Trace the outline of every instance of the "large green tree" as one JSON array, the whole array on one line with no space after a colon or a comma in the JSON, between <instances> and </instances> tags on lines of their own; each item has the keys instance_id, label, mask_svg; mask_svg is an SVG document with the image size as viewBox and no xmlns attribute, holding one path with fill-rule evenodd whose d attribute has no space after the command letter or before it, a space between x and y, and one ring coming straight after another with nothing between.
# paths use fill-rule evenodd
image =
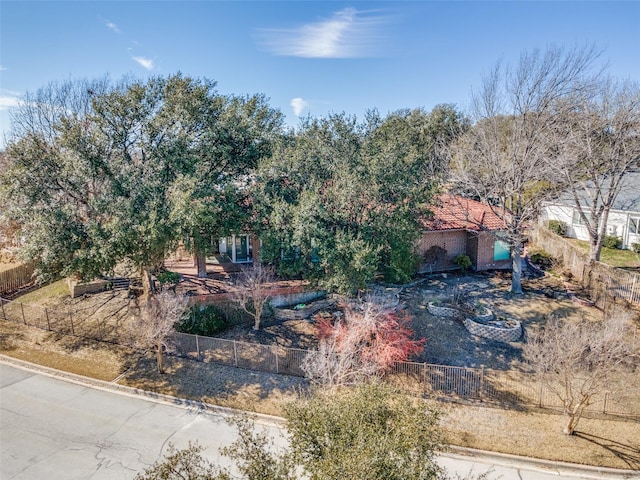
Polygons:
<instances>
[{"instance_id":1,"label":"large green tree","mask_svg":"<svg viewBox=\"0 0 640 480\"><path fill-rule=\"evenodd\" d=\"M173 193L175 204L173 215L181 226L183 234L195 256L198 269L198 276L206 277L205 257L212 241L219 237L251 229L253 208L250 192L254 179L254 171L260 159L270 155L272 143L281 135L282 115L270 107L265 97L259 94L249 97L220 97L210 112L198 115L193 119L202 123L194 133L188 147L192 158L192 166L188 173L177 181ZM205 98L199 104L206 104Z\"/></svg>"},{"instance_id":2,"label":"large green tree","mask_svg":"<svg viewBox=\"0 0 640 480\"><path fill-rule=\"evenodd\" d=\"M238 427L238 439L229 447L223 449L222 453L232 459L239 476L233 476L229 471L217 468L201 459L199 447L191 445L182 452L171 452L167 459L156 464L135 478L142 479L210 478L220 480L239 478L250 480L290 480L296 478L307 478L311 480L336 479L367 480L444 480L450 478L445 470L436 463L436 454L445 448L440 425L440 412L421 399L409 396L381 383L372 383L334 392L320 392L312 397L294 402L287 407L285 412L289 446L285 448L277 448L266 434L258 430L253 422L243 417L233 420ZM462 478L488 478L486 473L474 477L470 475Z\"/></svg>"},{"instance_id":3,"label":"large green tree","mask_svg":"<svg viewBox=\"0 0 640 480\"><path fill-rule=\"evenodd\" d=\"M364 122L358 123L355 118L339 114L320 119L307 118L278 145L269 161L262 165L258 182L264 230L263 259L278 264L281 273L301 274L332 290L351 292L365 287L380 271L389 282L404 282L413 274L418 260L414 252L414 245L420 234L420 218L427 210L427 205L439 181L446 159L440 152L440 145L457 136L464 129L461 115L451 115L450 121L460 125L453 129L433 127L446 125L444 110L455 112L451 107L443 107L432 115L421 110L399 111L382 118L375 112L369 112Z\"/></svg>"},{"instance_id":4,"label":"large green tree","mask_svg":"<svg viewBox=\"0 0 640 480\"><path fill-rule=\"evenodd\" d=\"M84 82L68 86L50 85L37 95L45 100L40 109L45 113L39 116L38 106L25 102L15 115L16 133L7 148L9 166L0 176L0 196L7 207L5 215L21 224L24 243L23 256L35 261L42 276L59 273L88 278L108 272L121 260L129 258L140 270L147 293L151 290L150 272L161 263L166 253L188 234L193 240L200 231L207 232L213 222L218 230L225 220L216 220L235 210L237 196L230 186L230 178L250 165L263 150L262 127L267 124L277 128L277 113L268 108L263 97L231 97L218 94L212 81L194 79L177 74L169 77L155 77L143 82L126 79L116 84L97 83L99 88L79 88ZM62 97L56 110L46 101ZM66 95L77 97L70 101Z\"/></svg>"}]
</instances>

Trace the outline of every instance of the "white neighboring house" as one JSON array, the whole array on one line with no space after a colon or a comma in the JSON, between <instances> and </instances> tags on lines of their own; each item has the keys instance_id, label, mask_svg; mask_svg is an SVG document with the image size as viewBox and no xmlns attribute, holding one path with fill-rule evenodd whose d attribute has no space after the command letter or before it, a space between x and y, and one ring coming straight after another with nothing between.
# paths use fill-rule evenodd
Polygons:
<instances>
[{"instance_id":1,"label":"white neighboring house","mask_svg":"<svg viewBox=\"0 0 640 480\"><path fill-rule=\"evenodd\" d=\"M609 213L606 230L606 234L618 237L622 239L623 248L630 249L633 243L640 243L640 171L634 171L625 176L623 180L623 186L614 203ZM568 194L564 194L557 200L545 203L542 208L541 221L558 220L567 224L567 237L588 241L590 237L574 201L573 197ZM583 211L587 213L589 207L583 207Z\"/></svg>"}]
</instances>

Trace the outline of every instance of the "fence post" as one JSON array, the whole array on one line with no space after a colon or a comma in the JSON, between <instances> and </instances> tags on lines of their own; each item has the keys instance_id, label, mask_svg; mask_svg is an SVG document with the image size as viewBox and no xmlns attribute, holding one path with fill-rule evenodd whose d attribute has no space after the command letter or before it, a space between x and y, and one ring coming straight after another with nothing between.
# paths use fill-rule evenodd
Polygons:
<instances>
[{"instance_id":1,"label":"fence post","mask_svg":"<svg viewBox=\"0 0 640 480\"><path fill-rule=\"evenodd\" d=\"M428 383L427 378L428 378L427 371L427 365L425 361L423 364L423 394L427 392L428 387Z\"/></svg>"},{"instance_id":2,"label":"fence post","mask_svg":"<svg viewBox=\"0 0 640 480\"><path fill-rule=\"evenodd\" d=\"M44 311L45 309L45 313L48 329L50 332L51 330L50 319L49 317L48 310L45 306Z\"/></svg>"},{"instance_id":3,"label":"fence post","mask_svg":"<svg viewBox=\"0 0 640 480\"><path fill-rule=\"evenodd\" d=\"M278 358L278 354L277 345L274 345L272 349L274 353L275 358L276 374L280 373L279 372Z\"/></svg>"},{"instance_id":4,"label":"fence post","mask_svg":"<svg viewBox=\"0 0 640 480\"><path fill-rule=\"evenodd\" d=\"M479 396L480 400L481 399L483 398L484 388L484 379L485 375L484 366L481 367L480 376Z\"/></svg>"},{"instance_id":5,"label":"fence post","mask_svg":"<svg viewBox=\"0 0 640 480\"><path fill-rule=\"evenodd\" d=\"M607 403L608 397L608 392L605 392L604 397L603 408L602 413L605 414L606 414Z\"/></svg>"},{"instance_id":6,"label":"fence post","mask_svg":"<svg viewBox=\"0 0 640 480\"><path fill-rule=\"evenodd\" d=\"M237 351L236 342L237 341L233 340L233 347L234 359L234 363L235 367L238 367Z\"/></svg>"},{"instance_id":7,"label":"fence post","mask_svg":"<svg viewBox=\"0 0 640 480\"><path fill-rule=\"evenodd\" d=\"M24 324L27 325L26 319L24 311L24 304L22 303L20 303L21 307L21 310Z\"/></svg>"},{"instance_id":8,"label":"fence post","mask_svg":"<svg viewBox=\"0 0 640 480\"><path fill-rule=\"evenodd\" d=\"M539 408L542 408L543 404L543 385L542 381L539 380L539 388L538 392L539 396L539 400L538 404Z\"/></svg>"},{"instance_id":9,"label":"fence post","mask_svg":"<svg viewBox=\"0 0 640 480\"><path fill-rule=\"evenodd\" d=\"M71 327L72 335L75 335L75 331L73 321L73 315L71 311L70 310L69 315Z\"/></svg>"},{"instance_id":10,"label":"fence post","mask_svg":"<svg viewBox=\"0 0 640 480\"><path fill-rule=\"evenodd\" d=\"M196 350L197 356L197 360L200 360L201 358L200 353L199 342L199 338L197 334L195 336Z\"/></svg>"},{"instance_id":11,"label":"fence post","mask_svg":"<svg viewBox=\"0 0 640 480\"><path fill-rule=\"evenodd\" d=\"M4 308L4 299L0 298L0 307L2 311L2 315L4 320L8 320L6 316L6 314Z\"/></svg>"}]
</instances>

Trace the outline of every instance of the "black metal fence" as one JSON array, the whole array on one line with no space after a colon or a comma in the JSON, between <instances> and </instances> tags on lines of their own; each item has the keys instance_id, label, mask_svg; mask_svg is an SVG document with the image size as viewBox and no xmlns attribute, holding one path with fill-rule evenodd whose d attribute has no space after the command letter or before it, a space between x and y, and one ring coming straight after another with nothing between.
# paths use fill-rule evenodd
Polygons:
<instances>
[{"instance_id":1,"label":"black metal fence","mask_svg":"<svg viewBox=\"0 0 640 480\"><path fill-rule=\"evenodd\" d=\"M467 400L475 400L498 404L523 405L555 409L563 408L560 399L548 388L527 373L409 362L397 362L389 374L410 389L431 396ZM308 351L300 349L252 343L176 332L171 336L176 355L201 362L214 363L268 373L304 376L301 364ZM97 321L89 316L24 304L0 298L0 318L9 321L59 333L115 343L123 343L118 334L125 320L122 316L120 321ZM603 393L587 408L586 412L640 419L640 390L634 387L629 388L627 395Z\"/></svg>"}]
</instances>

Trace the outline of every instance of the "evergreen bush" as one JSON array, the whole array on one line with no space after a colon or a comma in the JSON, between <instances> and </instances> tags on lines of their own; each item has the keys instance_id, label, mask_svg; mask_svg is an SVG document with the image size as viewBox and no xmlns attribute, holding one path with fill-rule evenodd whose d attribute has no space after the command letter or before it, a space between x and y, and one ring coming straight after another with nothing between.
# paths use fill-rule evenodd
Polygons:
<instances>
[{"instance_id":1,"label":"evergreen bush","mask_svg":"<svg viewBox=\"0 0 640 480\"><path fill-rule=\"evenodd\" d=\"M620 249L622 246L622 240L621 238L614 235L606 235L603 241L603 246L607 248L614 249Z\"/></svg>"},{"instance_id":2,"label":"evergreen bush","mask_svg":"<svg viewBox=\"0 0 640 480\"><path fill-rule=\"evenodd\" d=\"M546 225L549 230L554 233L561 236L566 236L567 232L567 225L565 222L558 220L548 220Z\"/></svg>"},{"instance_id":3,"label":"evergreen bush","mask_svg":"<svg viewBox=\"0 0 640 480\"><path fill-rule=\"evenodd\" d=\"M209 305L205 306L195 305L183 319L174 326L178 332L204 336L213 336L227 329L229 325L219 308L213 305Z\"/></svg>"}]
</instances>

